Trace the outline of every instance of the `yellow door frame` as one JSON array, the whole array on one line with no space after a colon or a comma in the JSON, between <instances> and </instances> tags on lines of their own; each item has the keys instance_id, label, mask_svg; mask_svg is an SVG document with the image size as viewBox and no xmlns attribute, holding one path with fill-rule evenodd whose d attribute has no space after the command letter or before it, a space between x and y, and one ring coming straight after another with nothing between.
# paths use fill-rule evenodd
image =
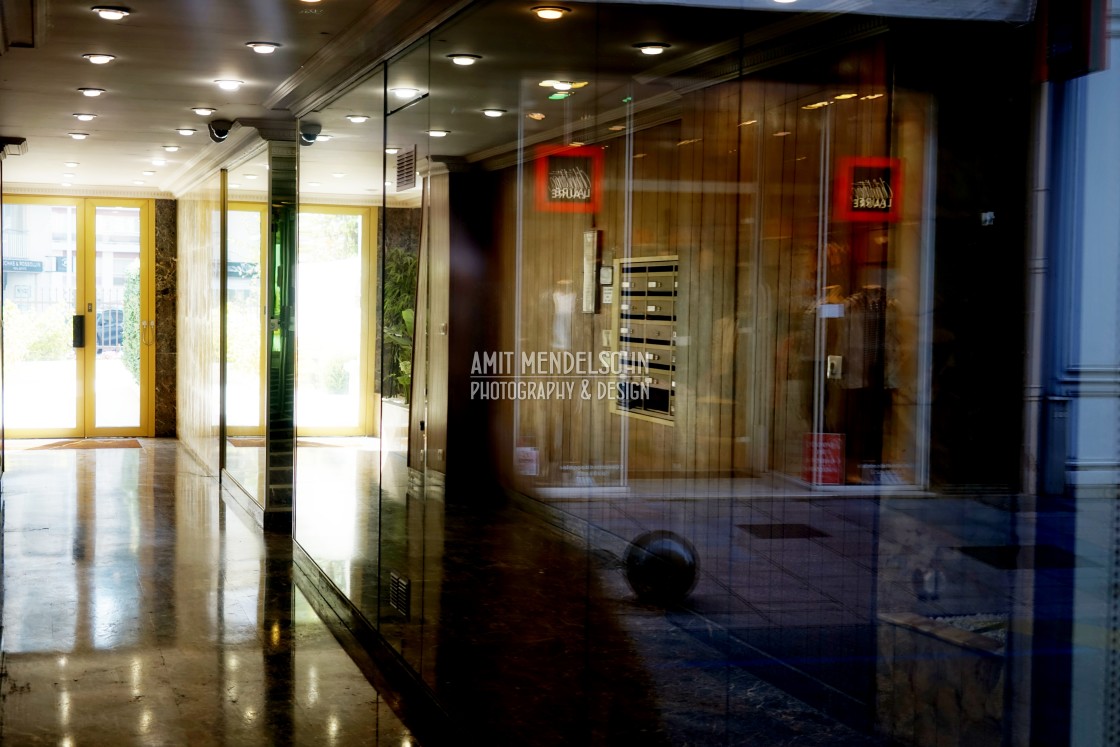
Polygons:
<instances>
[{"instance_id":1,"label":"yellow door frame","mask_svg":"<svg viewBox=\"0 0 1120 747\"><path fill-rule=\"evenodd\" d=\"M260 270L258 282L259 288L258 320L260 325L259 353L258 426L236 426L227 424L226 429L227 436L261 436L265 435L266 411L266 399L264 395L267 390L268 353L267 316L266 312L267 300L266 278L268 237L268 205L264 203L257 203L238 201L230 201L227 205L227 214L231 212L241 212L258 213L260 242L258 261Z\"/></svg>"}]
</instances>

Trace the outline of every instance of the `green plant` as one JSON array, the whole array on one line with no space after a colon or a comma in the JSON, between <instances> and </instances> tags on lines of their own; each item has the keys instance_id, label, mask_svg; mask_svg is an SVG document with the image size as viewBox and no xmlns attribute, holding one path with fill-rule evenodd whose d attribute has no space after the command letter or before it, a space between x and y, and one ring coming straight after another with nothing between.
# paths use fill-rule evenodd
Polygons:
<instances>
[{"instance_id":1,"label":"green plant","mask_svg":"<svg viewBox=\"0 0 1120 747\"><path fill-rule=\"evenodd\" d=\"M123 308L123 319L121 339L123 363L132 376L135 382L139 383L140 377L140 350L141 346L140 301L140 272L138 266L127 271L125 282Z\"/></svg>"},{"instance_id":2,"label":"green plant","mask_svg":"<svg viewBox=\"0 0 1120 747\"><path fill-rule=\"evenodd\" d=\"M418 258L417 253L398 247L386 249L384 261L382 310L383 328L382 383L383 392L388 396L400 396L408 400L411 387L412 360L418 268Z\"/></svg>"},{"instance_id":3,"label":"green plant","mask_svg":"<svg viewBox=\"0 0 1120 747\"><path fill-rule=\"evenodd\" d=\"M72 314L68 309L58 306L33 309L20 308L15 302L9 300L4 303L5 359L11 361L48 361L69 359L73 357L71 320Z\"/></svg>"}]
</instances>

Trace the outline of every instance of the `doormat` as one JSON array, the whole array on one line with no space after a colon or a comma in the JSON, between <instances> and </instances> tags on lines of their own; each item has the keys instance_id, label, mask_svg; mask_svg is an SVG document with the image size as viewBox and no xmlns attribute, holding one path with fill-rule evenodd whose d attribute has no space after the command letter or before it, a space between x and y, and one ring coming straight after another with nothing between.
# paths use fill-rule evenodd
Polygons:
<instances>
[{"instance_id":1,"label":"doormat","mask_svg":"<svg viewBox=\"0 0 1120 747\"><path fill-rule=\"evenodd\" d=\"M136 439L128 438L111 438L107 439L72 439L57 441L42 445L31 447L31 450L70 449L122 448L141 448L139 443Z\"/></svg>"}]
</instances>

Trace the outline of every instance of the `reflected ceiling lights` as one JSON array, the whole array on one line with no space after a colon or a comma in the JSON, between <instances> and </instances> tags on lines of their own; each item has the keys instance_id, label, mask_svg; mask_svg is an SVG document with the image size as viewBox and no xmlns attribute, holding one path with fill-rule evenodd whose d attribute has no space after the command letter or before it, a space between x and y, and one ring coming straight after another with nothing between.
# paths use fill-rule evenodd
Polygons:
<instances>
[{"instance_id":1,"label":"reflected ceiling lights","mask_svg":"<svg viewBox=\"0 0 1120 747\"><path fill-rule=\"evenodd\" d=\"M130 9L122 6L95 6L90 9L99 15L102 19L109 20L120 20L130 14Z\"/></svg>"},{"instance_id":2,"label":"reflected ceiling lights","mask_svg":"<svg viewBox=\"0 0 1120 747\"><path fill-rule=\"evenodd\" d=\"M411 98L419 94L419 89L406 87L395 88L389 90L398 98L406 99Z\"/></svg>"},{"instance_id":3,"label":"reflected ceiling lights","mask_svg":"<svg viewBox=\"0 0 1120 747\"><path fill-rule=\"evenodd\" d=\"M482 110L481 110L484 115L491 118L497 118L502 116L507 111L503 109L491 108L487 108Z\"/></svg>"},{"instance_id":4,"label":"reflected ceiling lights","mask_svg":"<svg viewBox=\"0 0 1120 747\"><path fill-rule=\"evenodd\" d=\"M538 85L541 87L550 87L558 91L569 91L573 89L578 89L588 85L587 81L565 81L548 79L541 81Z\"/></svg>"},{"instance_id":5,"label":"reflected ceiling lights","mask_svg":"<svg viewBox=\"0 0 1120 747\"><path fill-rule=\"evenodd\" d=\"M142 172L142 175L147 176L152 176L156 174L156 171L147 170Z\"/></svg>"},{"instance_id":6,"label":"reflected ceiling lights","mask_svg":"<svg viewBox=\"0 0 1120 747\"><path fill-rule=\"evenodd\" d=\"M389 155L394 155L399 154L400 148L392 147L385 148L385 153Z\"/></svg>"},{"instance_id":7,"label":"reflected ceiling lights","mask_svg":"<svg viewBox=\"0 0 1120 747\"><path fill-rule=\"evenodd\" d=\"M366 115L352 114L350 115L346 115L346 119L350 121L351 123L358 124L366 122L370 118Z\"/></svg>"},{"instance_id":8,"label":"reflected ceiling lights","mask_svg":"<svg viewBox=\"0 0 1120 747\"><path fill-rule=\"evenodd\" d=\"M613 125L608 128L608 130L613 132L622 131L626 129L624 125Z\"/></svg>"},{"instance_id":9,"label":"reflected ceiling lights","mask_svg":"<svg viewBox=\"0 0 1120 747\"><path fill-rule=\"evenodd\" d=\"M70 137L76 140L84 140L89 136L88 133L70 132L72 133L68 133Z\"/></svg>"},{"instance_id":10,"label":"reflected ceiling lights","mask_svg":"<svg viewBox=\"0 0 1120 747\"><path fill-rule=\"evenodd\" d=\"M167 164L167 160L160 158L153 158L151 163L156 166L163 166Z\"/></svg>"},{"instance_id":11,"label":"reflected ceiling lights","mask_svg":"<svg viewBox=\"0 0 1120 747\"><path fill-rule=\"evenodd\" d=\"M75 113L72 115L80 121L91 121L96 118L97 115L90 113Z\"/></svg>"},{"instance_id":12,"label":"reflected ceiling lights","mask_svg":"<svg viewBox=\"0 0 1120 747\"><path fill-rule=\"evenodd\" d=\"M250 48L255 52L259 54L271 54L282 45L278 43L258 41L246 43L246 46Z\"/></svg>"},{"instance_id":13,"label":"reflected ceiling lights","mask_svg":"<svg viewBox=\"0 0 1120 747\"><path fill-rule=\"evenodd\" d=\"M81 56L92 63L100 65L109 63L115 59L114 55L95 53L88 53Z\"/></svg>"},{"instance_id":14,"label":"reflected ceiling lights","mask_svg":"<svg viewBox=\"0 0 1120 747\"><path fill-rule=\"evenodd\" d=\"M546 114L539 112L532 112L526 115L526 117L536 121L540 121L546 119Z\"/></svg>"},{"instance_id":15,"label":"reflected ceiling lights","mask_svg":"<svg viewBox=\"0 0 1120 747\"><path fill-rule=\"evenodd\" d=\"M451 54L446 56L455 64L461 66L468 66L472 65L478 60L482 59L480 55L470 54Z\"/></svg>"},{"instance_id":16,"label":"reflected ceiling lights","mask_svg":"<svg viewBox=\"0 0 1120 747\"><path fill-rule=\"evenodd\" d=\"M329 135L319 134L316 138L316 142L319 143L329 142L333 137Z\"/></svg>"},{"instance_id":17,"label":"reflected ceiling lights","mask_svg":"<svg viewBox=\"0 0 1120 747\"><path fill-rule=\"evenodd\" d=\"M547 99L554 100L562 100L567 98L572 95L570 91L558 91L549 95Z\"/></svg>"},{"instance_id":18,"label":"reflected ceiling lights","mask_svg":"<svg viewBox=\"0 0 1120 747\"><path fill-rule=\"evenodd\" d=\"M646 55L658 55L663 53L666 49L670 48L671 45L665 43L653 42L645 42L632 45Z\"/></svg>"},{"instance_id":19,"label":"reflected ceiling lights","mask_svg":"<svg viewBox=\"0 0 1120 747\"><path fill-rule=\"evenodd\" d=\"M161 147L167 152L172 153L179 151L180 147L176 145L165 145Z\"/></svg>"},{"instance_id":20,"label":"reflected ceiling lights","mask_svg":"<svg viewBox=\"0 0 1120 747\"><path fill-rule=\"evenodd\" d=\"M199 116L209 116L213 114L216 110L212 108L206 107L196 107L191 110Z\"/></svg>"},{"instance_id":21,"label":"reflected ceiling lights","mask_svg":"<svg viewBox=\"0 0 1120 747\"><path fill-rule=\"evenodd\" d=\"M843 93L845 94L840 94L833 97L837 100L845 100L854 98L859 94L853 93Z\"/></svg>"},{"instance_id":22,"label":"reflected ceiling lights","mask_svg":"<svg viewBox=\"0 0 1120 747\"><path fill-rule=\"evenodd\" d=\"M773 136L777 137L781 137L788 136L792 134L790 131L780 131L774 133Z\"/></svg>"},{"instance_id":23,"label":"reflected ceiling lights","mask_svg":"<svg viewBox=\"0 0 1120 747\"><path fill-rule=\"evenodd\" d=\"M450 131L444 130L435 129L433 130L428 130L427 133L430 137L440 138L445 137L450 134Z\"/></svg>"},{"instance_id":24,"label":"reflected ceiling lights","mask_svg":"<svg viewBox=\"0 0 1120 747\"><path fill-rule=\"evenodd\" d=\"M106 89L96 88L85 87L77 89L77 90L87 97L97 97L104 93Z\"/></svg>"},{"instance_id":25,"label":"reflected ceiling lights","mask_svg":"<svg viewBox=\"0 0 1120 747\"><path fill-rule=\"evenodd\" d=\"M79 162L74 162L70 161L72 162L65 162L64 165L69 168L74 168L80 166Z\"/></svg>"},{"instance_id":26,"label":"reflected ceiling lights","mask_svg":"<svg viewBox=\"0 0 1120 747\"><path fill-rule=\"evenodd\" d=\"M571 9L563 6L538 6L532 8L532 12L536 14L541 20L556 20L561 18L566 14L572 11Z\"/></svg>"},{"instance_id":27,"label":"reflected ceiling lights","mask_svg":"<svg viewBox=\"0 0 1120 747\"><path fill-rule=\"evenodd\" d=\"M220 89L228 91L237 91L243 83L243 81L231 79L220 79L213 81Z\"/></svg>"},{"instance_id":28,"label":"reflected ceiling lights","mask_svg":"<svg viewBox=\"0 0 1120 747\"><path fill-rule=\"evenodd\" d=\"M177 133L183 136L190 136L195 134L196 130L188 128L177 128Z\"/></svg>"},{"instance_id":29,"label":"reflected ceiling lights","mask_svg":"<svg viewBox=\"0 0 1120 747\"><path fill-rule=\"evenodd\" d=\"M866 95L860 98L860 100L873 100L881 97L885 94L880 93L876 94L872 94Z\"/></svg>"}]
</instances>

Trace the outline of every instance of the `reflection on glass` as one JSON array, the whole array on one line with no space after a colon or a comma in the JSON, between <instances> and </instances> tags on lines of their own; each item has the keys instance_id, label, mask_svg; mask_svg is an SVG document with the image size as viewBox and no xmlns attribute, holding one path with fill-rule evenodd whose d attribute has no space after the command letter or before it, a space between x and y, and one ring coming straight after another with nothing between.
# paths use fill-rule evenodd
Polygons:
<instances>
[{"instance_id":1,"label":"reflection on glass","mask_svg":"<svg viewBox=\"0 0 1120 747\"><path fill-rule=\"evenodd\" d=\"M140 398L141 354L144 346L154 344L154 332L142 318L140 253L141 245L140 208L97 207L95 213L95 298L94 341L96 349L95 390L95 427L138 427L140 423Z\"/></svg>"},{"instance_id":2,"label":"reflection on glass","mask_svg":"<svg viewBox=\"0 0 1120 747\"><path fill-rule=\"evenodd\" d=\"M72 346L72 319L76 311L77 277L77 209L74 205L18 204L6 198L3 207L4 360L5 392L5 426L9 431L21 429L72 429L77 427L78 383L75 350Z\"/></svg>"},{"instance_id":3,"label":"reflection on glass","mask_svg":"<svg viewBox=\"0 0 1120 747\"><path fill-rule=\"evenodd\" d=\"M302 208L299 217L299 254L297 276L297 337L299 344L296 387L297 421L301 434L320 433L339 435L360 433L364 411L363 383L367 377L363 362L365 327L363 309L363 248L367 245L365 211L354 211Z\"/></svg>"}]
</instances>

